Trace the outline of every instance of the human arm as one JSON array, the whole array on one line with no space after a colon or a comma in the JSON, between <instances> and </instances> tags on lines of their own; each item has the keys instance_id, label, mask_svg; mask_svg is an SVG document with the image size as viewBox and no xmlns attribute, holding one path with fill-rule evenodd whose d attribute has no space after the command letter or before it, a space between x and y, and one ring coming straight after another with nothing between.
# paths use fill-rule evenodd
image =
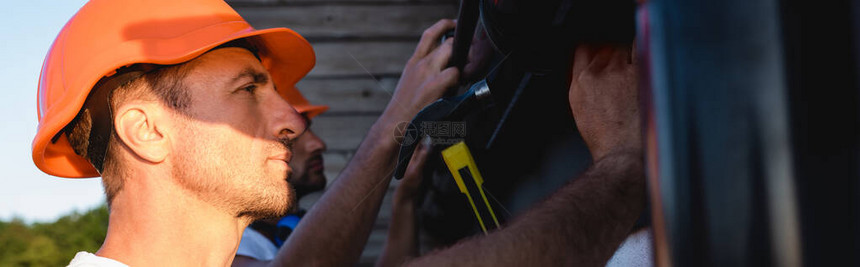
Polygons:
<instances>
[{"instance_id":1,"label":"human arm","mask_svg":"<svg viewBox=\"0 0 860 267\"><path fill-rule=\"evenodd\" d=\"M392 215L390 226L388 230L387 239L382 252L375 265L379 267L394 266L400 266L407 260L418 256L418 242L415 215L415 202L418 195L421 182L423 179L423 169L429 149L429 145L425 143L419 146L410 160L410 163L393 196ZM425 142L431 139L425 138Z\"/></svg>"},{"instance_id":2,"label":"human arm","mask_svg":"<svg viewBox=\"0 0 860 267\"><path fill-rule=\"evenodd\" d=\"M271 261L265 261L256 259L251 257L239 255L236 255L233 261L231 266L236 267L264 267L271 266Z\"/></svg>"},{"instance_id":3,"label":"human arm","mask_svg":"<svg viewBox=\"0 0 860 267\"><path fill-rule=\"evenodd\" d=\"M399 146L397 142L394 129L399 122L409 121L420 109L440 97L446 88L454 85L458 78L458 71L454 68L444 68L451 54L451 41L438 45L438 41L444 32L454 27L454 22L450 20L442 20L429 28L422 36L414 54L409 60L392 98L382 115L371 128L355 154L339 176L326 191L321 198L305 216L280 251L273 263L277 266L341 266L354 264L359 257L369 235L384 195L391 178Z\"/></svg>"},{"instance_id":4,"label":"human arm","mask_svg":"<svg viewBox=\"0 0 860 267\"><path fill-rule=\"evenodd\" d=\"M407 264L417 266L598 266L603 266L627 235L644 208L645 200L645 183L643 169L636 66L628 62L629 46L581 46L576 49L569 96L569 100L576 123L596 162L583 175L562 187L550 197L502 228L485 236L477 236L460 242L446 249L433 252Z\"/></svg>"}]
</instances>

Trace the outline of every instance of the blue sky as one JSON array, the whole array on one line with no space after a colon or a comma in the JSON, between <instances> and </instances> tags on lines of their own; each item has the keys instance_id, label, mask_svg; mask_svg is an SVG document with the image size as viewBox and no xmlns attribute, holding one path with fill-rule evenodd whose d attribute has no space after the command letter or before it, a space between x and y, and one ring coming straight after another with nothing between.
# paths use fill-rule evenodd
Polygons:
<instances>
[{"instance_id":1,"label":"blue sky","mask_svg":"<svg viewBox=\"0 0 860 267\"><path fill-rule=\"evenodd\" d=\"M76 209L83 211L98 205L104 202L103 191L99 179L69 179L53 177L43 173L36 168L31 159L31 143L37 127L36 94L40 67L47 50L64 24L86 1L80 0L29 0L25 1L4 1L0 21L0 36L2 36L2 49L0 49L0 77L5 93L0 104L0 112L3 124L0 128L0 171L0 220L8 220L15 216L30 222L53 220Z\"/></svg>"}]
</instances>

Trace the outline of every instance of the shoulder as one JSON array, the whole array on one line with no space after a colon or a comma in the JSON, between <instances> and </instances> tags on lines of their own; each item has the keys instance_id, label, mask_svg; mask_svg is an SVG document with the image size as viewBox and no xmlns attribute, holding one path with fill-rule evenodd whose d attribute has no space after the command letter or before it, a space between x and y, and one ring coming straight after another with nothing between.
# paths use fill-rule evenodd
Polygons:
<instances>
[{"instance_id":1,"label":"shoulder","mask_svg":"<svg viewBox=\"0 0 860 267\"><path fill-rule=\"evenodd\" d=\"M245 256L259 260L272 260L276 256L278 249L272 242L260 233L249 227L244 230L236 255Z\"/></svg>"},{"instance_id":2,"label":"shoulder","mask_svg":"<svg viewBox=\"0 0 860 267\"><path fill-rule=\"evenodd\" d=\"M78 252L68 265L68 267L128 267L128 266L118 261L111 259L103 257L98 256L88 252L82 251L83 252Z\"/></svg>"},{"instance_id":3,"label":"shoulder","mask_svg":"<svg viewBox=\"0 0 860 267\"><path fill-rule=\"evenodd\" d=\"M654 266L653 252L653 233L650 227L641 229L640 229L640 230L629 235L625 241L621 244L612 257L607 263L606 266L610 267L621 266Z\"/></svg>"}]
</instances>

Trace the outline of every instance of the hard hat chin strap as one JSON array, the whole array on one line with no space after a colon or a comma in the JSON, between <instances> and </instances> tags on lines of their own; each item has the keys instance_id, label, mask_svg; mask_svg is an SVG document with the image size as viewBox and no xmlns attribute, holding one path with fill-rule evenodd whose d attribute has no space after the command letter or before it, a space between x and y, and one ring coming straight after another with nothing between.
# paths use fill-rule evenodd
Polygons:
<instances>
[{"instance_id":1,"label":"hard hat chin strap","mask_svg":"<svg viewBox=\"0 0 860 267\"><path fill-rule=\"evenodd\" d=\"M146 64L138 64L121 68L117 70L116 74L102 78L94 87L87 99L83 107L75 120L87 119L87 116L90 121L90 128L88 134L85 154L81 155L90 161L99 173L103 173L106 154L110 139L114 132L114 128L112 112L110 101L115 90L119 88L127 85L136 79L155 69L154 65ZM71 129L67 126L66 135L71 134ZM78 121L69 124L72 128Z\"/></svg>"}]
</instances>

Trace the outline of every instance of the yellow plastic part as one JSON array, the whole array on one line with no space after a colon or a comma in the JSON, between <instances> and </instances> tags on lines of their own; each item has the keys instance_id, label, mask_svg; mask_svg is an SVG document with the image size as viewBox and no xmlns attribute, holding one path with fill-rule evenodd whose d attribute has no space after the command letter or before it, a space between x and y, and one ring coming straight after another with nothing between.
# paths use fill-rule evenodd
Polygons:
<instances>
[{"instance_id":1,"label":"yellow plastic part","mask_svg":"<svg viewBox=\"0 0 860 267\"><path fill-rule=\"evenodd\" d=\"M484 192L482 185L484 181L470 152L466 144L462 141L447 148L441 152L444 160L455 180L461 192L465 194L479 222L481 227L486 235L488 231L484 221L481 217L473 198L467 189L463 178L459 171L462 168L467 167L476 185L478 192L480 192L481 198L486 206L497 228L500 226L497 218Z\"/></svg>"}]
</instances>

